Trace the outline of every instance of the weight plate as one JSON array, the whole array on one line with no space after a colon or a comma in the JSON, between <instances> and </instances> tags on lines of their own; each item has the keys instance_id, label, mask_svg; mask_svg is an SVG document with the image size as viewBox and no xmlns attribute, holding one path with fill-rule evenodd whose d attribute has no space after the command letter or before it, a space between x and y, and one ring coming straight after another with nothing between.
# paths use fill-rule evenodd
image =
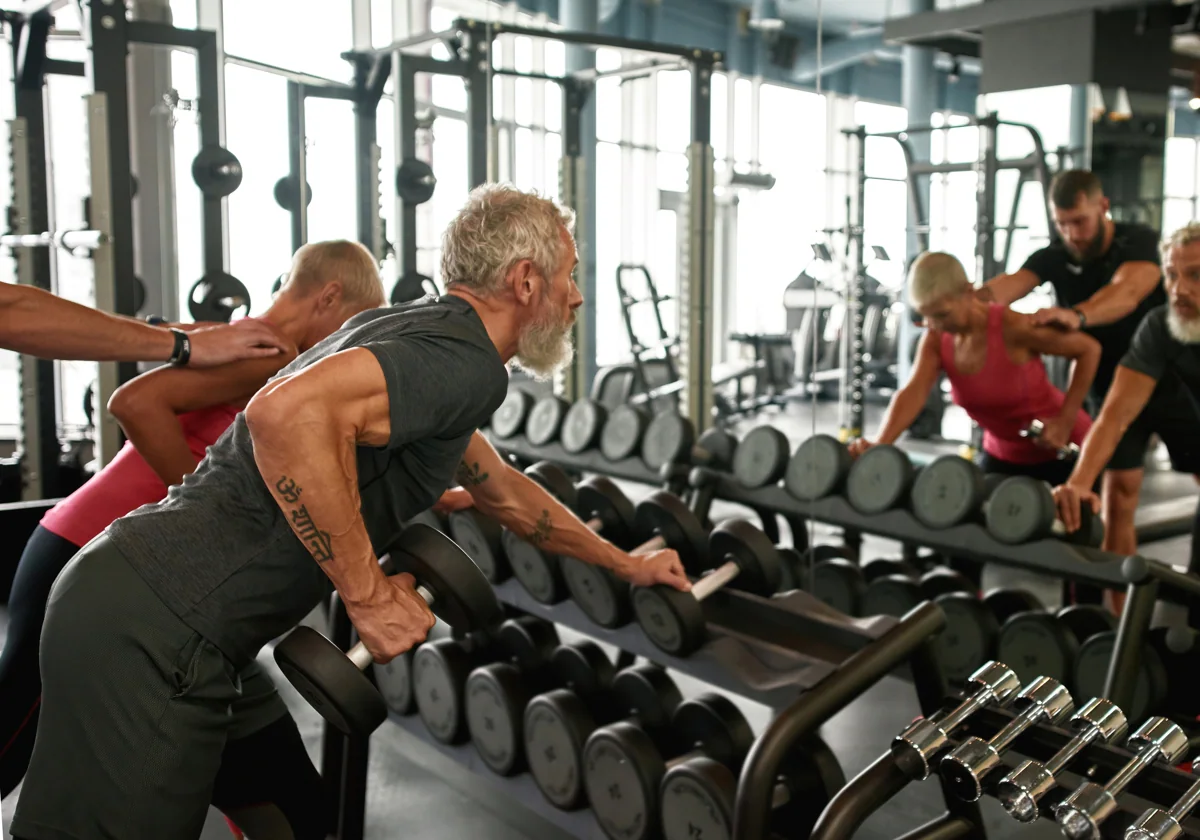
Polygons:
<instances>
[{"instance_id":1,"label":"weight plate","mask_svg":"<svg viewBox=\"0 0 1200 840\"><path fill-rule=\"evenodd\" d=\"M193 180L206 197L224 197L233 193L241 185L243 174L242 167L238 159L232 152L218 145L209 145L203 147L193 160L192 169Z\"/></svg>"},{"instance_id":2,"label":"weight plate","mask_svg":"<svg viewBox=\"0 0 1200 840\"><path fill-rule=\"evenodd\" d=\"M737 780L727 767L705 756L698 756L670 769L664 779L661 795L661 816L663 840L693 840L698 837L707 840L725 840L732 837L733 811Z\"/></svg>"},{"instance_id":3,"label":"weight plate","mask_svg":"<svg viewBox=\"0 0 1200 840\"><path fill-rule=\"evenodd\" d=\"M975 594L977 587L964 575L952 569L945 567L937 567L921 577L918 582L923 600L932 600L941 595L959 592Z\"/></svg>"},{"instance_id":4,"label":"weight plate","mask_svg":"<svg viewBox=\"0 0 1200 840\"><path fill-rule=\"evenodd\" d=\"M385 665L374 662L372 666L376 684L389 710L398 715L412 714L414 701L411 674L412 652L410 651L396 657Z\"/></svg>"},{"instance_id":5,"label":"weight plate","mask_svg":"<svg viewBox=\"0 0 1200 840\"><path fill-rule=\"evenodd\" d=\"M734 462L738 445L738 439L728 431L714 427L707 430L700 436L696 443L696 447L707 455L697 461L699 464L722 470L729 468ZM785 462L787 456L785 451Z\"/></svg>"},{"instance_id":6,"label":"weight plate","mask_svg":"<svg viewBox=\"0 0 1200 840\"><path fill-rule=\"evenodd\" d=\"M697 575L704 568L708 555L708 535L696 516L680 498L664 491L656 491L637 505L635 512L635 532L644 537L659 536L664 538L666 546L677 551L685 570Z\"/></svg>"},{"instance_id":7,"label":"weight plate","mask_svg":"<svg viewBox=\"0 0 1200 840\"><path fill-rule=\"evenodd\" d=\"M396 178L397 195L405 203L411 205L420 205L430 200L435 190L437 181L432 168L425 162L413 157L407 157L397 169Z\"/></svg>"},{"instance_id":8,"label":"weight plate","mask_svg":"<svg viewBox=\"0 0 1200 840\"><path fill-rule=\"evenodd\" d=\"M435 293L437 288L431 277L417 272L405 272L396 282L393 286L389 296L389 303L398 306L420 300L430 294L431 288Z\"/></svg>"},{"instance_id":9,"label":"weight plate","mask_svg":"<svg viewBox=\"0 0 1200 840\"><path fill-rule=\"evenodd\" d=\"M566 507L573 509L577 506L577 492L574 483L564 470L552 462L542 461L531 466L525 470L525 475L535 481L545 490Z\"/></svg>"},{"instance_id":10,"label":"weight plate","mask_svg":"<svg viewBox=\"0 0 1200 840\"><path fill-rule=\"evenodd\" d=\"M912 484L915 472L912 463L903 451L893 446L880 444L872 447L857 458L851 467L846 479L846 497L860 513L871 515L882 513L903 503Z\"/></svg>"},{"instance_id":11,"label":"weight plate","mask_svg":"<svg viewBox=\"0 0 1200 840\"><path fill-rule=\"evenodd\" d=\"M491 628L501 622L503 613L492 587L476 565L451 539L435 529L419 524L405 528L396 539L385 547L395 571L411 573L434 597L430 604L433 613L460 632Z\"/></svg>"},{"instance_id":12,"label":"weight plate","mask_svg":"<svg viewBox=\"0 0 1200 840\"><path fill-rule=\"evenodd\" d=\"M579 641L572 644L559 646L550 657L552 671L562 685L578 695L588 697L595 696L610 686L616 674L616 669L611 659L597 643L589 641Z\"/></svg>"},{"instance_id":13,"label":"weight plate","mask_svg":"<svg viewBox=\"0 0 1200 840\"><path fill-rule=\"evenodd\" d=\"M594 728L594 722L583 701L573 691L555 690L534 698L527 705L524 716L524 742L527 759L531 774L540 791L552 805L564 810L576 809L582 805L584 792L582 778L583 750L587 737Z\"/></svg>"},{"instance_id":14,"label":"weight plate","mask_svg":"<svg viewBox=\"0 0 1200 840\"><path fill-rule=\"evenodd\" d=\"M649 768L662 766L662 761L648 735L633 725L626 723L617 723L596 731L589 739L584 750L584 783L590 805L601 828L611 840L644 840L656 834L659 822L656 803L660 780Z\"/></svg>"},{"instance_id":15,"label":"weight plate","mask_svg":"<svg viewBox=\"0 0 1200 840\"><path fill-rule=\"evenodd\" d=\"M947 528L965 521L977 512L982 501L984 488L982 473L976 465L956 455L943 455L924 467L914 481L911 496L912 512L921 523L931 528Z\"/></svg>"},{"instance_id":16,"label":"weight plate","mask_svg":"<svg viewBox=\"0 0 1200 840\"><path fill-rule=\"evenodd\" d=\"M502 538L502 543L513 574L531 596L540 603L553 604L561 602L565 595L558 558L542 551L510 531L504 530Z\"/></svg>"},{"instance_id":17,"label":"weight plate","mask_svg":"<svg viewBox=\"0 0 1200 840\"><path fill-rule=\"evenodd\" d=\"M524 709L530 697L520 671L509 663L497 663L474 670L468 680L464 693L464 707L471 740L484 763L498 775L509 776L524 769L523 734L522 730Z\"/></svg>"},{"instance_id":18,"label":"weight plate","mask_svg":"<svg viewBox=\"0 0 1200 840\"><path fill-rule=\"evenodd\" d=\"M799 589L806 588L808 569L804 554L795 548L788 546L776 546L775 549L781 561L781 579L779 591L785 593Z\"/></svg>"},{"instance_id":19,"label":"weight plate","mask_svg":"<svg viewBox=\"0 0 1200 840\"><path fill-rule=\"evenodd\" d=\"M880 578L890 576L899 576L916 579L918 575L917 568L904 559L890 558L876 558L866 562L862 567L863 576L868 583Z\"/></svg>"},{"instance_id":20,"label":"weight plate","mask_svg":"<svg viewBox=\"0 0 1200 840\"><path fill-rule=\"evenodd\" d=\"M955 684L965 681L984 662L992 656L999 633L999 623L990 609L972 594L955 593L938 597L935 602L945 613L946 625L942 633L935 638L935 652L947 680Z\"/></svg>"},{"instance_id":21,"label":"weight plate","mask_svg":"<svg viewBox=\"0 0 1200 840\"><path fill-rule=\"evenodd\" d=\"M491 583L501 583L512 575L501 545L502 530L498 523L474 509L452 512L448 518L448 530L451 537L472 559Z\"/></svg>"},{"instance_id":22,"label":"weight plate","mask_svg":"<svg viewBox=\"0 0 1200 840\"><path fill-rule=\"evenodd\" d=\"M412 677L418 712L429 733L437 740L447 744L460 743L465 735L461 698L461 691L470 671L469 656L454 639L422 644L413 656Z\"/></svg>"},{"instance_id":23,"label":"weight plate","mask_svg":"<svg viewBox=\"0 0 1200 840\"><path fill-rule=\"evenodd\" d=\"M864 590L861 609L864 616L884 615L901 617L922 602L923 598L919 585L912 577L899 575L885 575L871 581Z\"/></svg>"},{"instance_id":24,"label":"weight plate","mask_svg":"<svg viewBox=\"0 0 1200 840\"><path fill-rule=\"evenodd\" d=\"M581 398L570 407L564 419L560 434L562 445L567 452L577 454L591 449L597 445L607 417L607 411L602 405L588 398Z\"/></svg>"},{"instance_id":25,"label":"weight plate","mask_svg":"<svg viewBox=\"0 0 1200 840\"><path fill-rule=\"evenodd\" d=\"M1004 588L989 590L983 597L983 603L997 620L1001 624L1013 615L1024 612L1043 611L1045 607L1037 596L1024 589Z\"/></svg>"},{"instance_id":26,"label":"weight plate","mask_svg":"<svg viewBox=\"0 0 1200 840\"><path fill-rule=\"evenodd\" d=\"M1063 624L1080 644L1096 634L1117 630L1117 618L1105 607L1098 604L1077 604L1061 608L1056 614L1057 620Z\"/></svg>"},{"instance_id":27,"label":"weight plate","mask_svg":"<svg viewBox=\"0 0 1200 840\"><path fill-rule=\"evenodd\" d=\"M494 434L503 439L511 438L520 433L524 427L533 404L533 397L527 392L518 388L511 387L500 407L494 413L491 419L491 428Z\"/></svg>"},{"instance_id":28,"label":"weight plate","mask_svg":"<svg viewBox=\"0 0 1200 840\"><path fill-rule=\"evenodd\" d=\"M729 585L730 588L763 596L770 596L779 590L782 568L782 562L772 542L762 531L745 519L729 519L711 531L709 542L711 556L718 565L734 559L741 571Z\"/></svg>"},{"instance_id":29,"label":"weight plate","mask_svg":"<svg viewBox=\"0 0 1200 840\"><path fill-rule=\"evenodd\" d=\"M243 283L224 271L216 271L205 275L190 288L188 299L189 313L195 322L230 322L235 317L248 317L252 305L250 293Z\"/></svg>"},{"instance_id":30,"label":"weight plate","mask_svg":"<svg viewBox=\"0 0 1200 840\"><path fill-rule=\"evenodd\" d=\"M383 699L370 680L343 652L313 628L302 625L294 630L275 647L274 657L284 675L300 694L328 723L347 735L367 736L387 719L388 710Z\"/></svg>"},{"instance_id":31,"label":"weight plate","mask_svg":"<svg viewBox=\"0 0 1200 840\"><path fill-rule=\"evenodd\" d=\"M279 207L291 213L297 205L299 179L290 174L281 177L275 183L273 190L273 197ZM311 185L306 182L305 187L305 206L311 205L312 197Z\"/></svg>"},{"instance_id":32,"label":"weight plate","mask_svg":"<svg viewBox=\"0 0 1200 840\"><path fill-rule=\"evenodd\" d=\"M852 460L844 444L830 435L814 435L799 445L788 464L785 476L785 487L795 497L802 500L816 500L840 491L843 485Z\"/></svg>"},{"instance_id":33,"label":"weight plate","mask_svg":"<svg viewBox=\"0 0 1200 840\"><path fill-rule=\"evenodd\" d=\"M564 419L569 407L566 401L554 395L547 395L537 400L529 414L526 425L526 436L530 443L536 446L545 446L558 438Z\"/></svg>"},{"instance_id":34,"label":"weight plate","mask_svg":"<svg viewBox=\"0 0 1200 840\"><path fill-rule=\"evenodd\" d=\"M819 600L848 616L861 615L863 593L866 585L861 570L851 561L840 558L835 558L815 564L812 570L812 585L811 594Z\"/></svg>"},{"instance_id":35,"label":"weight plate","mask_svg":"<svg viewBox=\"0 0 1200 840\"><path fill-rule=\"evenodd\" d=\"M776 428L769 426L759 426L749 432L740 443L734 455L732 470L739 483L748 488L757 488L777 483L787 470L790 447L787 437Z\"/></svg>"},{"instance_id":36,"label":"weight plate","mask_svg":"<svg viewBox=\"0 0 1200 840\"><path fill-rule=\"evenodd\" d=\"M602 627L615 628L628 624L632 618L628 584L618 579L607 570L571 557L563 556L560 560L560 566L566 587L572 600L587 617Z\"/></svg>"},{"instance_id":37,"label":"weight plate","mask_svg":"<svg viewBox=\"0 0 1200 840\"><path fill-rule=\"evenodd\" d=\"M662 651L676 656L686 656L703 644L706 631L706 623L698 601L692 596L664 586L636 587L632 589L632 606L639 625L649 640Z\"/></svg>"},{"instance_id":38,"label":"weight plate","mask_svg":"<svg viewBox=\"0 0 1200 840\"><path fill-rule=\"evenodd\" d=\"M423 524L443 532L447 531L447 524L438 513L431 509L427 509L403 523L405 528L415 524Z\"/></svg>"},{"instance_id":39,"label":"weight plate","mask_svg":"<svg viewBox=\"0 0 1200 840\"><path fill-rule=\"evenodd\" d=\"M1023 476L1012 476L1000 483L991 494L986 505L986 522L989 533L998 541L1008 544L1019 544L1048 536L1056 515L1054 501L1048 485L1039 480Z\"/></svg>"},{"instance_id":40,"label":"weight plate","mask_svg":"<svg viewBox=\"0 0 1200 840\"><path fill-rule=\"evenodd\" d=\"M576 501L575 510L586 523L598 518L601 525L599 533L612 543L626 548L631 541L631 534L636 519L635 507L622 490L611 480L602 476L594 476L580 483L576 489Z\"/></svg>"},{"instance_id":41,"label":"weight plate","mask_svg":"<svg viewBox=\"0 0 1200 840\"><path fill-rule=\"evenodd\" d=\"M642 410L633 406L624 404L617 407L610 412L603 427L600 440L600 449L603 456L610 461L619 461L633 456L637 451L648 422L646 415Z\"/></svg>"},{"instance_id":42,"label":"weight plate","mask_svg":"<svg viewBox=\"0 0 1200 840\"><path fill-rule=\"evenodd\" d=\"M1109 665L1115 645L1117 633L1113 631L1095 635L1081 644L1075 665L1075 694L1082 697L1103 696ZM1154 712L1165 695L1166 685L1166 672L1157 651L1146 644L1138 655L1139 668L1132 703L1125 711L1127 719L1131 721L1141 720Z\"/></svg>"},{"instance_id":43,"label":"weight plate","mask_svg":"<svg viewBox=\"0 0 1200 840\"><path fill-rule=\"evenodd\" d=\"M1043 610L1013 614L1001 627L996 649L997 659L1014 669L1023 684L1039 676L1051 677L1068 686L1074 685L1074 664L1080 643L1063 623Z\"/></svg>"},{"instance_id":44,"label":"weight plate","mask_svg":"<svg viewBox=\"0 0 1200 840\"><path fill-rule=\"evenodd\" d=\"M689 463L695 437L694 428L689 420L673 410L668 409L657 414L644 431L641 448L641 457L646 466L656 472L666 465L673 463Z\"/></svg>"}]
</instances>

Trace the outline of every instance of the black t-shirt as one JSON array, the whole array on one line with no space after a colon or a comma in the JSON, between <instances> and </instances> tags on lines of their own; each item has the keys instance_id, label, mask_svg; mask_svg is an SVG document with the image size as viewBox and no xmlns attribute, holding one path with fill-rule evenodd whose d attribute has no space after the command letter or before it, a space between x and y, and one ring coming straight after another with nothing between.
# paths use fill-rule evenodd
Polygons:
<instances>
[{"instance_id":1,"label":"black t-shirt","mask_svg":"<svg viewBox=\"0 0 1200 840\"><path fill-rule=\"evenodd\" d=\"M1116 222L1113 240L1107 252L1099 258L1085 263L1078 263L1059 241L1037 251L1028 258L1022 268L1036 274L1041 281L1052 283L1060 307L1073 307L1087 300L1109 282L1123 262L1144 261L1159 264L1159 236L1154 230L1141 224ZM1102 350L1101 360L1091 391L1101 401L1109 386L1117 366L1126 352L1139 325L1148 312L1166 303L1166 296L1161 283L1126 317L1109 324L1084 329L1100 343Z\"/></svg>"},{"instance_id":2,"label":"black t-shirt","mask_svg":"<svg viewBox=\"0 0 1200 840\"><path fill-rule=\"evenodd\" d=\"M1160 381L1167 378L1177 379L1194 397L1200 398L1200 345L1181 342L1172 335L1168 327L1168 306L1163 305L1150 312L1141 323L1130 344L1129 349L1121 361L1121 365Z\"/></svg>"}]
</instances>

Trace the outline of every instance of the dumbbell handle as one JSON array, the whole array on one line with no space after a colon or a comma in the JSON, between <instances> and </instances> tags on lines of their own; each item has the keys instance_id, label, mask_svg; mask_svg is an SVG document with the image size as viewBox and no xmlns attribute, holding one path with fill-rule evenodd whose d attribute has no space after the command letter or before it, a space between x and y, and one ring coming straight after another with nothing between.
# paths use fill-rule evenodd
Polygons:
<instances>
[{"instance_id":1,"label":"dumbbell handle","mask_svg":"<svg viewBox=\"0 0 1200 840\"><path fill-rule=\"evenodd\" d=\"M1044 424L1039 420L1034 419L1030 424L1029 427L1021 432L1021 437L1030 437L1036 439L1040 438L1044 430ZM1062 459L1068 456L1078 456L1080 452L1080 448L1078 444L1072 442L1057 450L1058 459Z\"/></svg>"},{"instance_id":2,"label":"dumbbell handle","mask_svg":"<svg viewBox=\"0 0 1200 840\"><path fill-rule=\"evenodd\" d=\"M734 579L740 574L741 570L735 561L728 561L717 569L704 576L692 586L691 594L695 597L697 601L702 601Z\"/></svg>"},{"instance_id":3,"label":"dumbbell handle","mask_svg":"<svg viewBox=\"0 0 1200 840\"><path fill-rule=\"evenodd\" d=\"M1045 763L1044 768L1049 775L1056 776L1086 747L1098 739L1101 735L1101 729L1097 726L1089 726L1068 742L1066 746Z\"/></svg>"},{"instance_id":4,"label":"dumbbell handle","mask_svg":"<svg viewBox=\"0 0 1200 840\"><path fill-rule=\"evenodd\" d=\"M1047 707L1039 703L1033 703L1001 729L988 743L998 752L1002 752L1020 735L1031 727L1049 716Z\"/></svg>"},{"instance_id":5,"label":"dumbbell handle","mask_svg":"<svg viewBox=\"0 0 1200 840\"><path fill-rule=\"evenodd\" d=\"M374 661L373 656L367 648L364 643L360 641L346 652L346 656L361 670L363 670ZM427 605L432 605L434 600L433 594L423 586L419 585L416 588L416 593L425 601Z\"/></svg>"},{"instance_id":6,"label":"dumbbell handle","mask_svg":"<svg viewBox=\"0 0 1200 840\"><path fill-rule=\"evenodd\" d=\"M984 686L968 697L957 707L953 709L942 718L930 721L938 726L944 733L949 733L985 705L992 694L992 688Z\"/></svg>"},{"instance_id":7,"label":"dumbbell handle","mask_svg":"<svg viewBox=\"0 0 1200 840\"><path fill-rule=\"evenodd\" d=\"M1161 826L1165 822L1168 826L1172 823L1178 823L1188 816L1200 802L1200 780L1197 780L1167 812L1160 809L1148 809L1125 834L1126 840L1155 840L1161 832L1146 829L1147 825ZM1178 836L1172 831L1169 836Z\"/></svg>"},{"instance_id":8,"label":"dumbbell handle","mask_svg":"<svg viewBox=\"0 0 1200 840\"><path fill-rule=\"evenodd\" d=\"M1141 773L1151 764L1160 758L1167 759L1171 758L1157 744L1147 744L1123 767L1108 781L1104 788L1111 796L1116 797Z\"/></svg>"},{"instance_id":9,"label":"dumbbell handle","mask_svg":"<svg viewBox=\"0 0 1200 840\"><path fill-rule=\"evenodd\" d=\"M630 554L648 553L666 548L666 540L660 535L656 535L633 549ZM604 522L598 517L593 517L585 522L586 527L594 532L599 533L603 528Z\"/></svg>"}]
</instances>

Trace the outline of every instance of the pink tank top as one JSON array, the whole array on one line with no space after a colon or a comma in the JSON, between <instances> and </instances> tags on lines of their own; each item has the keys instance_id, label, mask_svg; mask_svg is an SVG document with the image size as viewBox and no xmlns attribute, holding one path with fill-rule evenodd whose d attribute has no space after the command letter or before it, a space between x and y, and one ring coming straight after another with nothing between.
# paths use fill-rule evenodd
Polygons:
<instances>
[{"instance_id":1,"label":"pink tank top","mask_svg":"<svg viewBox=\"0 0 1200 840\"><path fill-rule=\"evenodd\" d=\"M78 546L82 547L106 529L110 523L142 506L162 500L167 495L167 486L128 441L114 459L81 487L46 513L40 523L42 527ZM178 415L190 449L198 462L204 458L207 447L213 444L234 420L240 408L231 404L206 408Z\"/></svg>"},{"instance_id":2,"label":"pink tank top","mask_svg":"<svg viewBox=\"0 0 1200 840\"><path fill-rule=\"evenodd\" d=\"M954 336L948 333L941 334L940 360L951 384L951 397L984 431L983 450L993 457L1016 464L1035 464L1055 459L1055 453L1021 437L1020 433L1034 419L1046 419L1057 415L1064 403L1064 395L1049 382L1042 360L1036 356L1022 365L1014 364L1009 357L1003 336L1004 306L991 303L988 315L986 360L983 369L973 374L960 374L954 362ZM1072 442L1081 444L1091 424L1091 418L1080 409L1071 436Z\"/></svg>"}]
</instances>

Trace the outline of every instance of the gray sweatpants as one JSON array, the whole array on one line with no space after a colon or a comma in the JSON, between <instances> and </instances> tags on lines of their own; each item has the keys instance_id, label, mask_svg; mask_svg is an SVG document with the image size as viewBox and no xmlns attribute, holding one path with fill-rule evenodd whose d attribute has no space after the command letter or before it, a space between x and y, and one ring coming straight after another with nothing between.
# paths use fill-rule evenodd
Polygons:
<instances>
[{"instance_id":1,"label":"gray sweatpants","mask_svg":"<svg viewBox=\"0 0 1200 840\"><path fill-rule=\"evenodd\" d=\"M35 746L12 825L13 836L22 840L186 840L200 836L226 740L247 736L287 713L269 678L256 664L239 673L223 654L169 611L104 535L84 548L64 569L51 591L41 642L42 702Z\"/></svg>"}]
</instances>

